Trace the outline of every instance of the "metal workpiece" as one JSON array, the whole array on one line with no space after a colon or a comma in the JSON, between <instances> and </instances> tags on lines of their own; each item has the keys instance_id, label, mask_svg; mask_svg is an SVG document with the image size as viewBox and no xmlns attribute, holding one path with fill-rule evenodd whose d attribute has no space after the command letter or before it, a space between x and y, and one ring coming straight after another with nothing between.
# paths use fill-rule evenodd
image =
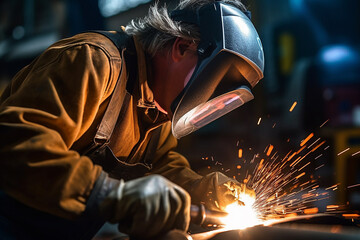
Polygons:
<instances>
[{"instance_id":1,"label":"metal workpiece","mask_svg":"<svg viewBox=\"0 0 360 240\"><path fill-rule=\"evenodd\" d=\"M183 231L177 230L172 230L167 233L159 238L159 240L193 240L193 239L190 235Z\"/></svg>"},{"instance_id":2,"label":"metal workpiece","mask_svg":"<svg viewBox=\"0 0 360 240\"><path fill-rule=\"evenodd\" d=\"M191 235L194 240L255 240L259 239L276 240L281 239L302 240L306 239L329 240L360 240L360 229L358 223L350 219L346 219L340 216L333 214L313 214L315 215L302 216L276 221L271 225L266 226L260 225L241 230L236 229L230 230L224 228L211 231L204 231L204 232Z\"/></svg>"},{"instance_id":3,"label":"metal workpiece","mask_svg":"<svg viewBox=\"0 0 360 240\"><path fill-rule=\"evenodd\" d=\"M216 211L212 211L205 208L204 205L200 204L201 205L191 205L190 212L191 219L191 223L203 226L214 226L214 225L218 226L223 224L222 218L226 217L229 214L225 212Z\"/></svg>"},{"instance_id":4,"label":"metal workpiece","mask_svg":"<svg viewBox=\"0 0 360 240\"><path fill-rule=\"evenodd\" d=\"M146 240L193 240L193 239L190 235L183 231L175 229L176 230L172 230L160 236L157 236L153 238ZM123 237L119 237L111 240L143 240L143 238L136 238L127 236L121 236Z\"/></svg>"},{"instance_id":5,"label":"metal workpiece","mask_svg":"<svg viewBox=\"0 0 360 240\"><path fill-rule=\"evenodd\" d=\"M269 227L263 226L257 226L243 230L234 230L219 232L211 235L211 231L203 234L196 234L192 236L194 240L203 240L207 239L212 240L256 240L260 239L273 240L283 239L300 240L308 239L327 240L359 240L360 236L359 233L346 233L342 232L340 233L331 232L330 227L327 231L316 229L311 229L303 228L299 226L295 227L276 226Z\"/></svg>"},{"instance_id":6,"label":"metal workpiece","mask_svg":"<svg viewBox=\"0 0 360 240\"><path fill-rule=\"evenodd\" d=\"M231 230L224 228L219 228L211 230L204 228L199 229L191 234L178 230L172 230L153 239L160 240L256 240L260 239L273 240L283 239L300 240L308 239L327 240L360 240L360 229L358 220L346 219L338 215L332 214L316 214L280 219L267 226L261 225L240 230L236 229ZM203 224L215 222L225 215L222 213L206 210L203 205L191 205L191 224ZM126 237L112 239L115 240L137 240L137 239Z\"/></svg>"}]
</instances>

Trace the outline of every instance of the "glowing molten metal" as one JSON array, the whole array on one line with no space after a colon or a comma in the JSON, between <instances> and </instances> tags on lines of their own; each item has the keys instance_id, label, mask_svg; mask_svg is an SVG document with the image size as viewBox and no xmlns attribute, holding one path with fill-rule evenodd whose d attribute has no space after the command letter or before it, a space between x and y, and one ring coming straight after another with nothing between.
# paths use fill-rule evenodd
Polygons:
<instances>
[{"instance_id":1,"label":"glowing molten metal","mask_svg":"<svg viewBox=\"0 0 360 240\"><path fill-rule=\"evenodd\" d=\"M237 203L234 203L227 206L225 211L229 214L221 220L225 223L224 224L225 228L230 230L233 229L243 229L257 225L259 225L263 223L263 222L260 218L259 220L259 215L255 209L253 207L254 201L255 203L255 198L252 197L246 194L241 194L240 199L245 205L243 206Z\"/></svg>"}]
</instances>

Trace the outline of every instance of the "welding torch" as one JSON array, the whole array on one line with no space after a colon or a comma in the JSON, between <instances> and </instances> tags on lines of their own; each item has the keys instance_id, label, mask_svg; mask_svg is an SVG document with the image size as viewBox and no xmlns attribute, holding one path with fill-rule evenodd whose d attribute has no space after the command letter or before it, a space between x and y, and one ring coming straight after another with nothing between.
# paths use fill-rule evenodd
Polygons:
<instances>
[{"instance_id":1,"label":"welding torch","mask_svg":"<svg viewBox=\"0 0 360 240\"><path fill-rule=\"evenodd\" d=\"M200 204L201 205L191 205L190 210L191 223L198 225L207 226L212 225L222 225L223 223L222 218L226 217L229 213L218 211L214 211L206 209L204 205Z\"/></svg>"}]
</instances>

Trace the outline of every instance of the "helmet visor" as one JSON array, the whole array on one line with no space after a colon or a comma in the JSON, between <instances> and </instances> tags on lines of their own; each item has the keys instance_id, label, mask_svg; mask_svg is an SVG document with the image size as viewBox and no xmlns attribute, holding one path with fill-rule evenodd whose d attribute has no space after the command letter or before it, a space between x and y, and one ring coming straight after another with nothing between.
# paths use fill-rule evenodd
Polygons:
<instances>
[{"instance_id":1,"label":"helmet visor","mask_svg":"<svg viewBox=\"0 0 360 240\"><path fill-rule=\"evenodd\" d=\"M173 133L176 138L180 138L204 126L226 114L235 109L241 106L247 102L253 99L254 97L249 88L244 86L230 92L223 94L197 106L182 116L173 126Z\"/></svg>"}]
</instances>

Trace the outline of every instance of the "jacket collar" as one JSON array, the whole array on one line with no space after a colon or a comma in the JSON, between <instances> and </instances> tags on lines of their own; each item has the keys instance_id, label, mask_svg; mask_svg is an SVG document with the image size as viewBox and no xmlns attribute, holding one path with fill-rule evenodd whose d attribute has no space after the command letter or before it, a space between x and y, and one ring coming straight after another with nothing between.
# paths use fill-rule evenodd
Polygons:
<instances>
[{"instance_id":1,"label":"jacket collar","mask_svg":"<svg viewBox=\"0 0 360 240\"><path fill-rule=\"evenodd\" d=\"M148 80L150 76L148 74L148 68L146 56L144 50L140 44L137 40L135 36L134 37L134 42L136 50L137 57L138 75L138 82L139 98L137 104L138 107L143 108L156 108L155 104L154 99L153 93L148 84Z\"/></svg>"},{"instance_id":2,"label":"jacket collar","mask_svg":"<svg viewBox=\"0 0 360 240\"><path fill-rule=\"evenodd\" d=\"M154 100L154 96L152 91L149 86L148 83L149 78L151 78L150 71L148 67L150 63L148 57L147 57L143 48L135 36L133 38L137 56L138 81L135 87L139 91L135 91L138 96L136 97L137 101L137 107L143 110L145 114L150 122L162 122L170 120L167 115L159 110L156 105Z\"/></svg>"}]
</instances>

